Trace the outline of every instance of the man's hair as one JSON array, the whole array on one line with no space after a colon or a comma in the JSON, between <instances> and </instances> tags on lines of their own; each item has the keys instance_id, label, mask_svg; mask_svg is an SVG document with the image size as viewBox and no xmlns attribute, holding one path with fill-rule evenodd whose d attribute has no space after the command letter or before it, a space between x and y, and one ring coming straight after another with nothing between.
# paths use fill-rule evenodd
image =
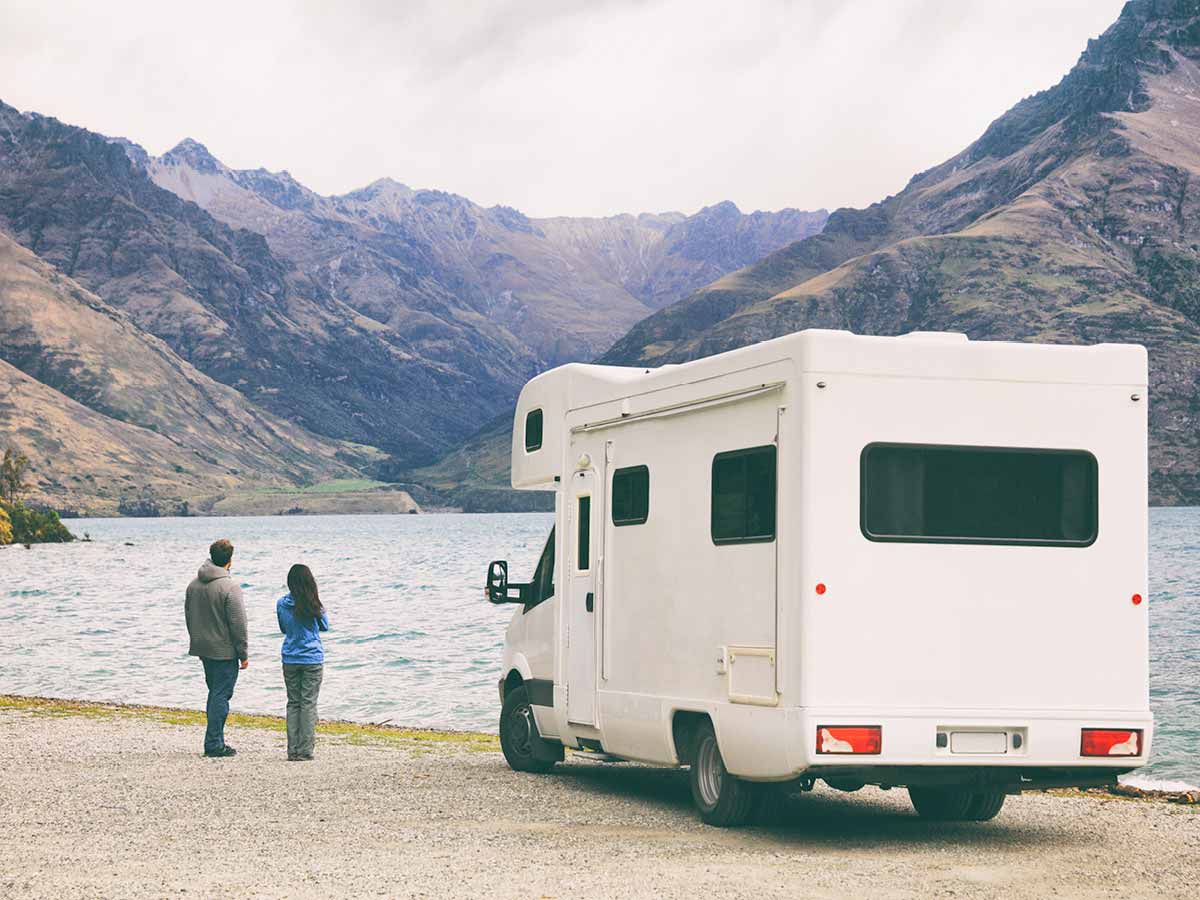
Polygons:
<instances>
[{"instance_id":1,"label":"man's hair","mask_svg":"<svg viewBox=\"0 0 1200 900\"><path fill-rule=\"evenodd\" d=\"M212 563L218 566L226 566L230 561L232 557L234 549L233 544L227 539L221 539L214 542L210 547L209 553Z\"/></svg>"}]
</instances>

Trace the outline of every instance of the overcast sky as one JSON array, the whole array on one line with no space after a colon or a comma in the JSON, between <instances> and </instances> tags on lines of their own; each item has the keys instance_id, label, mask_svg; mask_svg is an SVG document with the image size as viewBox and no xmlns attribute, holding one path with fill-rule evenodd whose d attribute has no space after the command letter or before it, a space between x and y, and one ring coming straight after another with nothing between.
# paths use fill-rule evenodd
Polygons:
<instances>
[{"instance_id":1,"label":"overcast sky","mask_svg":"<svg viewBox=\"0 0 1200 900\"><path fill-rule=\"evenodd\" d=\"M1058 82L1087 43L1116 19L1124 0L589 0L377 2L63 2L0 0L0 100L104 133L127 136L157 155L191 135L233 168L285 169L321 193L343 193L386 175L414 186L454 191L485 205L504 203L536 216L695 209L727 198L746 210L862 206L902 189L910 176L955 154L1016 100Z\"/></svg>"}]
</instances>

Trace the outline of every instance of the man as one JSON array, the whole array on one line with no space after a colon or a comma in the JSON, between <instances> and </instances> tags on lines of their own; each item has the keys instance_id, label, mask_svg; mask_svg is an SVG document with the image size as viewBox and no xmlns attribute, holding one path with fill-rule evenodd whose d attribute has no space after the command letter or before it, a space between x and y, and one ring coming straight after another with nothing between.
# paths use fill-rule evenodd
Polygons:
<instances>
[{"instance_id":1,"label":"man","mask_svg":"<svg viewBox=\"0 0 1200 900\"><path fill-rule=\"evenodd\" d=\"M210 559L200 567L197 578L190 583L186 591L185 615L190 641L189 655L201 657L208 691L207 707L207 727L204 743L204 757L234 757L236 750L224 742L224 728L239 672L249 666L246 616L241 589L230 576L233 548L231 541L222 539L213 543L209 549Z\"/></svg>"}]
</instances>

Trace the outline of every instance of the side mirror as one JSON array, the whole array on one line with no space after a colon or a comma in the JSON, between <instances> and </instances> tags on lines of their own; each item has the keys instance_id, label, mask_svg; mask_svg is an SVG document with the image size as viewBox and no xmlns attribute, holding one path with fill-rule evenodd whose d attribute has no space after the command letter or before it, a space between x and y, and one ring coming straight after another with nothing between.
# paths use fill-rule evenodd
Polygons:
<instances>
[{"instance_id":1,"label":"side mirror","mask_svg":"<svg viewBox=\"0 0 1200 900\"><path fill-rule=\"evenodd\" d=\"M507 561L491 561L488 568L485 592L487 599L494 604L501 604L509 602L508 593L508 572Z\"/></svg>"}]
</instances>

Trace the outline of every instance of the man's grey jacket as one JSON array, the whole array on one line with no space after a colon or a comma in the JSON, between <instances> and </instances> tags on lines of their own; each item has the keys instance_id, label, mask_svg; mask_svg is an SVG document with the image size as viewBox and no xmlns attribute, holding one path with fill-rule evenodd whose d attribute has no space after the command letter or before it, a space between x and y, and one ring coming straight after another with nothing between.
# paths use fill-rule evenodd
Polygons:
<instances>
[{"instance_id":1,"label":"man's grey jacket","mask_svg":"<svg viewBox=\"0 0 1200 900\"><path fill-rule=\"evenodd\" d=\"M197 578L190 583L186 591L185 614L190 641L189 655L213 659L248 659L247 623L241 588L232 578L228 570L206 560L199 570Z\"/></svg>"}]
</instances>

